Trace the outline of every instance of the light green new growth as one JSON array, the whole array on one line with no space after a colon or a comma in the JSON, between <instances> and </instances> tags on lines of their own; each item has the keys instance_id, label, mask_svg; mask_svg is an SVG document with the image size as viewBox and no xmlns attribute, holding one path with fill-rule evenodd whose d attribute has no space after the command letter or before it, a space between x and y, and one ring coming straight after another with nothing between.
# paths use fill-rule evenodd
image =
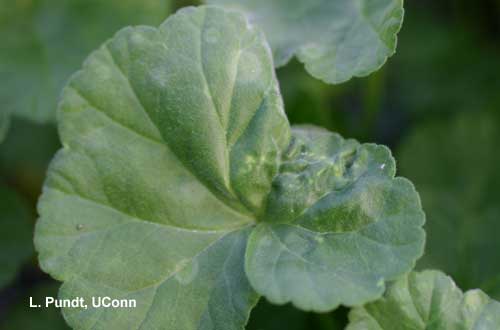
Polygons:
<instances>
[{"instance_id":1,"label":"light green new growth","mask_svg":"<svg viewBox=\"0 0 500 330\"><path fill-rule=\"evenodd\" d=\"M207 3L243 11L248 15L251 22L263 28L273 50L276 67L284 66L294 55L303 63L310 74L329 83L341 83L355 77L365 76L380 68L396 50L397 36L403 21L403 0L237 0L206 0Z\"/></svg>"},{"instance_id":2,"label":"light green new growth","mask_svg":"<svg viewBox=\"0 0 500 330\"><path fill-rule=\"evenodd\" d=\"M384 290L384 280L391 279L413 268L415 260L422 255L425 236L421 227L425 219L418 195L409 181L395 177L395 162L386 147L369 144L361 145L353 140L343 140L340 136L323 130L311 128L296 128L293 133L294 137L283 158L279 175L275 177L268 201L265 223L259 224L250 236L246 259L246 270L253 287L272 302L280 304L290 301L303 310L328 311L342 304L350 306L364 303L380 296Z\"/></svg>"},{"instance_id":3,"label":"light green new growth","mask_svg":"<svg viewBox=\"0 0 500 330\"><path fill-rule=\"evenodd\" d=\"M480 290L471 290L464 293L457 287L451 278L438 271L425 271L420 273L413 272L390 285L383 298L375 302L362 307L358 307L352 310L349 315L350 323L346 330L390 330L394 329L407 330L425 330L429 329L444 330L498 330L500 323L500 303L491 299Z\"/></svg>"},{"instance_id":4,"label":"light green new growth","mask_svg":"<svg viewBox=\"0 0 500 330\"><path fill-rule=\"evenodd\" d=\"M42 268L63 283L61 297L111 296L138 300L136 309L63 309L66 319L74 329L125 329L242 330L260 293L278 304L290 301L303 308L321 311L335 308L339 304L358 304L378 298L382 293L385 281L410 270L423 249L424 234L421 228L424 218L416 192L408 181L394 177L395 163L386 148L343 139L334 134L310 128L291 129L286 118L273 66L272 54L263 35L249 24L243 15L214 7L182 9L158 28L146 27L126 28L92 54L64 89L59 109L59 131L64 147L53 160L39 205L40 218L36 227L35 241ZM310 285L311 271L319 271L315 280L321 288ZM301 296L301 288L309 288L312 292Z\"/></svg>"}]
</instances>

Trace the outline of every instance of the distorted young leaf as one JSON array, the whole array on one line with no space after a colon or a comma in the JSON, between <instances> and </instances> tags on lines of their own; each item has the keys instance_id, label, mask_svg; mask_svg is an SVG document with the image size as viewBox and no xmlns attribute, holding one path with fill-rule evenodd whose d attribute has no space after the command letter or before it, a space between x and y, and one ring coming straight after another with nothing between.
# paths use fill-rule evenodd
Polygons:
<instances>
[{"instance_id":1,"label":"distorted young leaf","mask_svg":"<svg viewBox=\"0 0 500 330\"><path fill-rule=\"evenodd\" d=\"M395 51L397 36L403 22L403 0L318 0L314 1L264 0L206 0L207 3L243 11L247 14L251 22L259 26L264 30L273 50L274 60L277 67L284 65L295 55L303 63L310 74L328 83L340 83L355 77L365 76L380 68Z\"/></svg>"},{"instance_id":2,"label":"distorted young leaf","mask_svg":"<svg viewBox=\"0 0 500 330\"><path fill-rule=\"evenodd\" d=\"M52 306L40 308L32 308L29 304L31 296L33 302L37 304L44 304L46 297L52 297L57 298L58 294L58 284L50 282L48 283L41 283L30 289L17 300L12 303L14 305L7 307L5 316L0 321L0 330L24 329L29 330L68 330L70 329L64 320L59 310Z\"/></svg>"},{"instance_id":3,"label":"distorted young leaf","mask_svg":"<svg viewBox=\"0 0 500 330\"><path fill-rule=\"evenodd\" d=\"M21 267L33 253L32 240L32 227L30 223L30 216L27 208L16 193L0 183L0 277L0 289L10 283L18 273Z\"/></svg>"},{"instance_id":4,"label":"distorted young leaf","mask_svg":"<svg viewBox=\"0 0 500 330\"><path fill-rule=\"evenodd\" d=\"M424 207L428 216L427 228L428 236L426 253L419 264L420 268L442 269L456 280L460 287L465 289L480 288L496 299L500 299L500 259L498 255L500 244L498 237L500 230L500 203L500 174L497 167L500 162L497 144L500 139L500 122L497 117L483 113L469 113L460 115L451 121L434 123L422 126L402 144L400 152L400 172L414 181L421 194Z\"/></svg>"},{"instance_id":5,"label":"distorted young leaf","mask_svg":"<svg viewBox=\"0 0 500 330\"><path fill-rule=\"evenodd\" d=\"M30 1L12 0L0 0L0 35L2 42L0 53L0 75L2 82L0 89L0 101L4 110L8 110L19 116L40 122L52 121L55 117L55 112L58 95L71 73L77 70L82 61L88 53L111 36L121 27L131 24L158 24L167 16L171 0L124 0L70 0L34 0Z\"/></svg>"},{"instance_id":6,"label":"distorted young leaf","mask_svg":"<svg viewBox=\"0 0 500 330\"><path fill-rule=\"evenodd\" d=\"M464 293L456 286L452 279L441 272L435 271L426 271L422 272L412 272L408 275L390 284L383 298L375 302L353 309L349 314L350 323L346 330L384 330L395 329L395 324L399 330L424 330L428 329L445 330L496 330L500 328L500 303L491 299L480 290L471 290Z\"/></svg>"},{"instance_id":7,"label":"distorted young leaf","mask_svg":"<svg viewBox=\"0 0 500 330\"><path fill-rule=\"evenodd\" d=\"M383 295L384 282L412 269L416 259L422 254L424 239L423 225L424 219L418 195L410 182L402 178L395 178L395 162L387 148L372 144L360 144L354 140L345 140L336 134L313 128L295 128L291 145L283 156L280 172L274 179L263 221L251 234L246 255L246 271L253 287L272 302L279 304L290 302L303 310L325 311L333 309L340 304L351 306L364 303Z\"/></svg>"},{"instance_id":8,"label":"distorted young leaf","mask_svg":"<svg viewBox=\"0 0 500 330\"><path fill-rule=\"evenodd\" d=\"M124 29L87 59L82 70L75 74L63 92L59 110L60 135L64 146L51 165L39 208L41 216L37 226L35 240L42 268L56 278L65 282L61 290L61 297L107 296L137 300L137 309L65 309L64 313L70 325L78 329L96 328L109 329L242 329L258 297L247 281L243 262L249 228L262 208L273 178L277 172L280 153L289 143L289 126L284 113L272 62L272 56L262 34L250 27L242 15L208 7L182 9L158 28L142 27Z\"/></svg>"}]
</instances>

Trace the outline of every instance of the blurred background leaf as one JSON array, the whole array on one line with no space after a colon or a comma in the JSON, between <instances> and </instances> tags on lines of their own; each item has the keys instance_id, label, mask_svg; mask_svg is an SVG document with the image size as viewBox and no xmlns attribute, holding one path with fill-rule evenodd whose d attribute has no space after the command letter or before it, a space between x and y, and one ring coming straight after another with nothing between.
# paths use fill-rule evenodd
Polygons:
<instances>
[{"instance_id":1,"label":"blurred background leaf","mask_svg":"<svg viewBox=\"0 0 500 330\"><path fill-rule=\"evenodd\" d=\"M60 148L60 144L55 126L54 124L37 124L26 120L13 118L11 125L11 129L7 137L2 145L0 145L0 172L3 176L5 181L16 188L17 191L21 192L30 203L32 210L41 191L41 187L43 183L48 165L56 151Z\"/></svg>"},{"instance_id":2,"label":"blurred background leaf","mask_svg":"<svg viewBox=\"0 0 500 330\"><path fill-rule=\"evenodd\" d=\"M494 108L500 104L500 80L498 76L500 69L499 42L495 40L496 36L470 27L457 20L444 21L435 13L421 10L409 13L405 25L404 35L400 40L398 56L394 60L390 69L388 88L392 91L391 101L410 115L419 120L423 117L452 115L457 111L466 111L478 109L484 110ZM483 23L478 21L478 25Z\"/></svg>"},{"instance_id":3,"label":"blurred background leaf","mask_svg":"<svg viewBox=\"0 0 500 330\"><path fill-rule=\"evenodd\" d=\"M422 0L405 2L406 13L403 28L399 35L397 52L381 70L363 79L354 79L345 84L334 86L329 86L310 78L300 64L294 63L278 70L287 113L292 123L312 123L337 131L343 135L360 139L364 142L368 141L388 144L393 147L399 144L402 137L422 122L453 116L456 112L480 110L498 111L500 106L500 51L500 1L494 0L467 2L461 0L439 1Z\"/></svg>"},{"instance_id":4,"label":"blurred background leaf","mask_svg":"<svg viewBox=\"0 0 500 330\"><path fill-rule=\"evenodd\" d=\"M26 206L15 192L0 183L0 263L1 267L0 272L0 289L7 285L13 280L23 264L33 254L30 218L30 214Z\"/></svg>"},{"instance_id":5,"label":"blurred background leaf","mask_svg":"<svg viewBox=\"0 0 500 330\"><path fill-rule=\"evenodd\" d=\"M0 36L2 40L0 55L0 76L2 83L0 90L0 101L4 109L16 115L39 122L45 122L54 120L57 98L62 87L70 75L80 68L82 62L89 53L124 26L141 24L158 25L167 17L170 10L170 0L0 0Z\"/></svg>"},{"instance_id":6,"label":"blurred background leaf","mask_svg":"<svg viewBox=\"0 0 500 330\"><path fill-rule=\"evenodd\" d=\"M419 191L427 214L427 242L426 253L419 263L420 269L439 269L454 277L459 286L465 289L480 288L496 299L500 299L500 241L498 237L500 233L500 156L497 152L500 139L500 121L490 113L462 113L450 121L437 121L418 127L412 135L401 145L399 156L401 174L411 179Z\"/></svg>"},{"instance_id":7,"label":"blurred background leaf","mask_svg":"<svg viewBox=\"0 0 500 330\"><path fill-rule=\"evenodd\" d=\"M205 3L243 12L247 15L249 22L264 31L273 55L275 67L283 67L294 57L304 64L307 71L313 76L329 84L343 83L354 77L365 77L380 68L395 51L397 44L397 35L400 30L404 17L403 0L359 0L354 2L350 0L318 0L314 1L284 0L205 0Z\"/></svg>"},{"instance_id":8,"label":"blurred background leaf","mask_svg":"<svg viewBox=\"0 0 500 330\"><path fill-rule=\"evenodd\" d=\"M6 112L0 112L0 143L2 143L7 133L10 123L10 114L5 111Z\"/></svg>"}]
</instances>

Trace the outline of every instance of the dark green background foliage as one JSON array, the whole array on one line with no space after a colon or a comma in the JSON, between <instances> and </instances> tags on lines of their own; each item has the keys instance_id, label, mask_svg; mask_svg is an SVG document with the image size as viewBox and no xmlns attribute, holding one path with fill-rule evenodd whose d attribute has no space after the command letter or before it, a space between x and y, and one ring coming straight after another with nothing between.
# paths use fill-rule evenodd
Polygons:
<instances>
[{"instance_id":1,"label":"dark green background foliage","mask_svg":"<svg viewBox=\"0 0 500 330\"><path fill-rule=\"evenodd\" d=\"M169 1L146 0L139 2L132 0L105 1L93 0L1 0L0 5L0 33L3 43L0 53L0 73L3 83L0 93L3 110L20 117L26 117L39 122L54 121L54 110L60 90L70 75L77 70L88 53L100 45L102 41L111 37L115 31L126 25L150 24L158 25L169 12Z\"/></svg>"},{"instance_id":2,"label":"dark green background foliage","mask_svg":"<svg viewBox=\"0 0 500 330\"><path fill-rule=\"evenodd\" d=\"M413 181L420 193L427 216L426 228L428 239L425 256L417 267L440 269L452 277L463 290L480 288L496 299L500 299L500 239L500 183L498 145L500 136L500 0L473 1L459 0L435 1L409 0L405 5L406 14L396 53L381 70L365 78L356 78L340 85L328 85L308 75L302 64L295 60L277 71L287 114L292 124L315 124L360 141L386 144L392 149L398 162L398 173ZM0 114L14 113L5 139L0 145L0 184L15 192L27 207L22 216L26 223L24 236L31 237L30 230L36 219L36 202L40 194L48 163L60 146L53 118L59 89L89 52L124 25L140 23L158 24L166 17L169 5L159 5L151 17L145 8L132 20L124 10L118 12L115 23L104 26L98 33L86 30L84 39L77 28L109 17L105 8L91 5L81 7L81 1L70 1L78 10L52 2L59 12L67 12L57 20L40 14L50 1L20 1L0 0L0 35L3 41L0 51ZM34 256L29 259L30 245L24 254L17 274L0 288L0 329L66 329L65 324L58 312L36 313L26 308L26 297L54 292L57 285L38 269ZM332 313L318 314L301 312L291 306L273 306L262 299L252 313L248 330L294 329L342 329L347 322L347 309L341 308ZM187 5L192 1L174 1L173 9ZM6 214L0 214L0 232L7 221ZM62 57L53 55L69 48L71 52ZM74 34L62 37L63 28ZM43 40L43 36L51 36L51 40Z\"/></svg>"}]
</instances>

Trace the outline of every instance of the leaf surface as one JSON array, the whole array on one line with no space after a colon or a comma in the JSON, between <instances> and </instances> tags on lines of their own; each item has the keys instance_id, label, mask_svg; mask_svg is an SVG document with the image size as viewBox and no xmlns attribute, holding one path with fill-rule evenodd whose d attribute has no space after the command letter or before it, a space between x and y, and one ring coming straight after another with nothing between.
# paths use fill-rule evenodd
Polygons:
<instances>
[{"instance_id":1,"label":"leaf surface","mask_svg":"<svg viewBox=\"0 0 500 330\"><path fill-rule=\"evenodd\" d=\"M465 289L480 288L496 299L500 299L500 243L497 236L500 231L500 203L500 174L498 170L500 158L497 152L497 142L500 138L500 122L495 115L484 113L465 113L448 122L440 122L422 126L403 143L400 150L401 172L413 180L421 193L424 207L428 216L427 226L428 238L426 253L419 263L420 268L442 269L456 280L459 286Z\"/></svg>"},{"instance_id":2,"label":"leaf surface","mask_svg":"<svg viewBox=\"0 0 500 330\"><path fill-rule=\"evenodd\" d=\"M400 29L403 19L403 0L316 0L312 1L266 0L206 0L207 3L219 5L244 11L252 22L263 29L272 47L276 66L283 66L295 55L306 67L310 74L329 83L341 83L353 77L365 76L380 68L395 51L396 45L396 36Z\"/></svg>"},{"instance_id":3,"label":"leaf surface","mask_svg":"<svg viewBox=\"0 0 500 330\"><path fill-rule=\"evenodd\" d=\"M22 265L26 262L33 253L32 240L32 228L30 222L30 214L21 199L17 194L0 183L0 277L0 289L9 284L14 278L20 270Z\"/></svg>"},{"instance_id":4,"label":"leaf surface","mask_svg":"<svg viewBox=\"0 0 500 330\"><path fill-rule=\"evenodd\" d=\"M136 309L65 309L64 313L70 325L77 329L242 329L258 297L246 279L243 260L249 228L255 221L277 170L281 151L289 143L289 126L283 111L270 51L262 35L250 27L242 15L208 7L182 9L158 28L146 27L126 28L92 54L64 89L59 110L59 128L63 147L52 162L39 206L41 217L37 226L35 240L42 268L64 283L60 293L62 297L101 296L138 300Z\"/></svg>"},{"instance_id":5,"label":"leaf surface","mask_svg":"<svg viewBox=\"0 0 500 330\"><path fill-rule=\"evenodd\" d=\"M384 292L384 282L410 270L423 251L424 235L422 228L424 217L418 195L409 181L401 178L394 178L395 164L388 148L371 144L361 145L353 140L344 140L338 135L314 128L295 128L292 142L283 158L279 175L273 180L273 187L268 200L265 221L252 232L246 255L246 270L253 287L272 302L279 304L290 302L302 309L322 312L336 308L340 304L353 306L375 299Z\"/></svg>"},{"instance_id":6,"label":"leaf surface","mask_svg":"<svg viewBox=\"0 0 500 330\"><path fill-rule=\"evenodd\" d=\"M452 279L441 272L435 271L419 272L413 272L390 285L383 298L373 303L353 309L349 314L350 323L346 330L378 330L393 329L396 324L400 330L420 330L428 329L451 330L470 330L474 329L493 330L500 328L500 303L489 298L486 294L479 290L471 290L464 293L456 286Z\"/></svg>"}]
</instances>

